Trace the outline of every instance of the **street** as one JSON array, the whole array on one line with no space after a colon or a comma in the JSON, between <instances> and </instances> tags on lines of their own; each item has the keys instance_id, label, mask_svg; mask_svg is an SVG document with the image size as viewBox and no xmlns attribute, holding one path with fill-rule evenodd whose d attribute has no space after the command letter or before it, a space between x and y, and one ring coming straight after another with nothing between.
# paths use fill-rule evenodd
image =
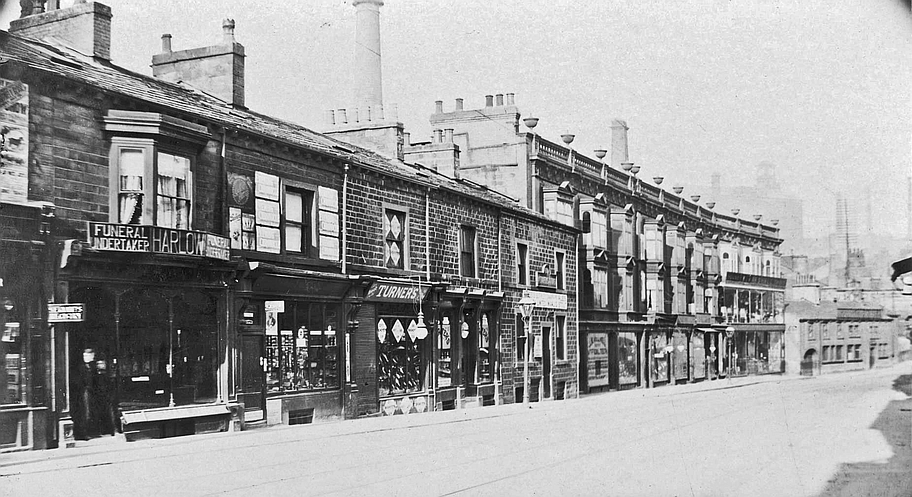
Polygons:
<instances>
[{"instance_id":1,"label":"street","mask_svg":"<svg viewBox=\"0 0 912 497\"><path fill-rule=\"evenodd\" d=\"M519 405L254 430L244 432L127 443L113 441L87 448L0 455L0 495L594 495L693 496L912 495L912 404L909 382L912 370L908 362L890 368L817 377L754 377L654 389L601 394L573 400L535 404L529 409Z\"/></svg>"}]
</instances>

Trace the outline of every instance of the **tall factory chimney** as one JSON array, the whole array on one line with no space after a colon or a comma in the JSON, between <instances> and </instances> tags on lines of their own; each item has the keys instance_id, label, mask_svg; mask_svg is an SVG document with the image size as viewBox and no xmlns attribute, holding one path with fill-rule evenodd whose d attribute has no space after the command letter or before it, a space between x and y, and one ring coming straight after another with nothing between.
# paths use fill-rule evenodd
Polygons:
<instances>
[{"instance_id":1,"label":"tall factory chimney","mask_svg":"<svg viewBox=\"0 0 912 497\"><path fill-rule=\"evenodd\" d=\"M628 151L628 145L627 134L628 129L626 121L618 119L613 119L611 126L611 140L610 165L616 168L620 167L620 164L629 160Z\"/></svg>"},{"instance_id":2,"label":"tall factory chimney","mask_svg":"<svg viewBox=\"0 0 912 497\"><path fill-rule=\"evenodd\" d=\"M382 0L355 0L351 3L356 9L356 27L354 81L355 102L360 107L372 107L382 105L381 45L380 40L380 7L384 5Z\"/></svg>"}]
</instances>

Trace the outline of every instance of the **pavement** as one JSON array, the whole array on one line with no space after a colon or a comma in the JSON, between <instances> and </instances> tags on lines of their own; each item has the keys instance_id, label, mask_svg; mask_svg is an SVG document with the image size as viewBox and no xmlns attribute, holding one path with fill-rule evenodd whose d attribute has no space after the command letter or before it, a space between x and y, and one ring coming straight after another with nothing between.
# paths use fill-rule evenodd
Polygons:
<instances>
[{"instance_id":1,"label":"pavement","mask_svg":"<svg viewBox=\"0 0 912 497\"><path fill-rule=\"evenodd\" d=\"M905 375L912 377L910 362L885 369L814 377L772 375L734 378L649 389L602 393L564 401L518 404L406 416L383 417L126 443L112 437L75 448L0 455L0 495L207 495L661 495L724 496L912 495L912 473L907 460L909 413L901 410L910 397L903 389Z\"/></svg>"}]
</instances>

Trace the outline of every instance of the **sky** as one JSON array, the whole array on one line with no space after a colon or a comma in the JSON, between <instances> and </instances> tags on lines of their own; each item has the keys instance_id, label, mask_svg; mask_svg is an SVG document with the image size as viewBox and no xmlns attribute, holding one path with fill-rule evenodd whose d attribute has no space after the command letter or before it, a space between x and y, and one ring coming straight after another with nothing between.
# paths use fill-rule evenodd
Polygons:
<instances>
[{"instance_id":1,"label":"sky","mask_svg":"<svg viewBox=\"0 0 912 497\"><path fill-rule=\"evenodd\" d=\"M817 237L834 230L835 197L841 194L860 207L870 202L876 232L904 237L910 213L907 191L912 164L912 22L908 0L687 0L676 2L657 0L573 2L562 0L388 0L381 10L384 103L395 104L414 142L430 135L428 119L438 98L451 111L456 97L465 98L467 108L482 108L485 94L514 93L520 112L541 118L535 132L556 142L565 131L577 135L573 147L584 155L609 146L611 118L622 118L628 122L630 158L643 166L642 177L665 176L665 185L688 184L687 194L708 193L712 172L722 173L722 187L753 185L755 164L772 161L782 188L805 199L805 231ZM246 49L246 96L248 108L321 130L325 110L351 106L354 12L350 0L313 0L289 2L225 1L105 0L112 10L112 60L122 66L148 75L152 55L161 51L160 34L171 33L174 51L208 45L220 40L222 18L236 20L236 38ZM6 28L19 7L2 1L0 25Z\"/></svg>"}]
</instances>

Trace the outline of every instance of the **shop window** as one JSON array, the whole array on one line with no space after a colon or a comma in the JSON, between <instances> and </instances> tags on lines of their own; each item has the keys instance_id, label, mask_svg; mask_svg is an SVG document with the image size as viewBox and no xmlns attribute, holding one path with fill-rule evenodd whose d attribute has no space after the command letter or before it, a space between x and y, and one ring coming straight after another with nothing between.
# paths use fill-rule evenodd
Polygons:
<instances>
[{"instance_id":1,"label":"shop window","mask_svg":"<svg viewBox=\"0 0 912 497\"><path fill-rule=\"evenodd\" d=\"M566 360L566 343L565 316L556 316L555 341L556 356L557 360Z\"/></svg>"},{"instance_id":2,"label":"shop window","mask_svg":"<svg viewBox=\"0 0 912 497\"><path fill-rule=\"evenodd\" d=\"M404 269L406 265L406 238L407 225L406 222L407 217L405 212L386 209L384 219L385 243L385 264L387 268L400 269Z\"/></svg>"},{"instance_id":3,"label":"shop window","mask_svg":"<svg viewBox=\"0 0 912 497\"><path fill-rule=\"evenodd\" d=\"M421 391L425 388L424 374L426 366L424 341L417 337L416 331L417 325L417 317L408 315L392 316L379 316L376 326L378 342L378 359L377 370L379 393L381 397L386 396L404 394Z\"/></svg>"},{"instance_id":4,"label":"shop window","mask_svg":"<svg viewBox=\"0 0 912 497\"><path fill-rule=\"evenodd\" d=\"M336 306L326 304L291 301L267 301L265 306L266 328L267 389L269 393L339 388L339 383L338 311Z\"/></svg>"},{"instance_id":5,"label":"shop window","mask_svg":"<svg viewBox=\"0 0 912 497\"><path fill-rule=\"evenodd\" d=\"M314 204L315 196L313 191L293 188L285 188L285 216L284 220L285 248L287 252L301 253L314 258L317 250L316 243L314 216Z\"/></svg>"},{"instance_id":6,"label":"shop window","mask_svg":"<svg viewBox=\"0 0 912 497\"><path fill-rule=\"evenodd\" d=\"M528 246L524 243L516 243L516 250L517 272L517 285L527 285L529 280L528 257Z\"/></svg>"},{"instance_id":7,"label":"shop window","mask_svg":"<svg viewBox=\"0 0 912 497\"><path fill-rule=\"evenodd\" d=\"M451 326L449 316L443 316L437 327L439 331L437 334L437 360L438 364L437 371L437 387L447 387L452 385L452 378L451 349Z\"/></svg>"},{"instance_id":8,"label":"shop window","mask_svg":"<svg viewBox=\"0 0 912 497\"><path fill-rule=\"evenodd\" d=\"M855 344L853 345L849 345L847 349L848 353L848 361L853 362L858 362L862 360L861 349L861 344Z\"/></svg>"},{"instance_id":9,"label":"shop window","mask_svg":"<svg viewBox=\"0 0 912 497\"><path fill-rule=\"evenodd\" d=\"M493 351L492 342L492 335L491 324L487 313L483 313L479 324L478 341L478 383L488 382L492 381L492 362L491 360Z\"/></svg>"},{"instance_id":10,"label":"shop window","mask_svg":"<svg viewBox=\"0 0 912 497\"><path fill-rule=\"evenodd\" d=\"M476 228L469 226L462 226L460 232L460 272L461 276L471 278L477 277L477 261Z\"/></svg>"},{"instance_id":11,"label":"shop window","mask_svg":"<svg viewBox=\"0 0 912 497\"><path fill-rule=\"evenodd\" d=\"M5 387L0 391L0 404L21 404L26 402L25 395L25 381L23 363L23 346L22 323L16 320L15 316L8 315L7 318L12 320L3 323L2 336L0 336L0 349L3 353L3 372L4 378L1 384Z\"/></svg>"},{"instance_id":12,"label":"shop window","mask_svg":"<svg viewBox=\"0 0 912 497\"><path fill-rule=\"evenodd\" d=\"M888 343L878 343L878 357L881 359L886 359L890 357L890 351Z\"/></svg>"},{"instance_id":13,"label":"shop window","mask_svg":"<svg viewBox=\"0 0 912 497\"><path fill-rule=\"evenodd\" d=\"M639 353L637 347L637 338L635 333L627 332L619 332L618 337L617 348L618 352L619 384L636 384L638 381L638 369L637 365Z\"/></svg>"},{"instance_id":14,"label":"shop window","mask_svg":"<svg viewBox=\"0 0 912 497\"><path fill-rule=\"evenodd\" d=\"M836 348L836 355L835 360L839 362L842 362L844 357L843 354L843 345L838 345L834 348Z\"/></svg>"},{"instance_id":15,"label":"shop window","mask_svg":"<svg viewBox=\"0 0 912 497\"><path fill-rule=\"evenodd\" d=\"M556 281L556 287L559 291L565 289L565 274L566 276L565 267L565 254L561 252L555 252L555 259Z\"/></svg>"}]
</instances>

